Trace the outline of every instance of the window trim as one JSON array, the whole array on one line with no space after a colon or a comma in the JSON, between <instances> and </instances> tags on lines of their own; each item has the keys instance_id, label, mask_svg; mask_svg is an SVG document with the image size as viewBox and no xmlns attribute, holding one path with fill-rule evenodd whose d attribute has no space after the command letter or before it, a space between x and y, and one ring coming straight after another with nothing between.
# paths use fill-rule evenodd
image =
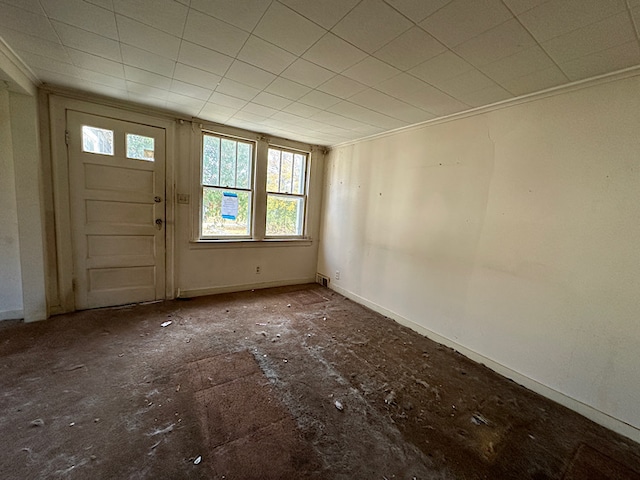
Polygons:
<instances>
[{"instance_id":1,"label":"window trim","mask_svg":"<svg viewBox=\"0 0 640 480\"><path fill-rule=\"evenodd\" d=\"M217 241L235 241L250 240L254 238L255 227L256 187L257 142L237 135L232 135L215 131L211 129L200 129L198 140L199 144L198 165L198 200L197 235L198 241L204 242ZM203 184L203 168L204 140L205 135L215 136L222 140L224 138L252 145L250 184L249 188L213 186ZM204 187L222 190L248 192L250 196L250 202L249 235L233 235L205 236L203 233L203 226L202 217L204 209ZM220 171L217 176L220 178Z\"/></svg>"},{"instance_id":2,"label":"window trim","mask_svg":"<svg viewBox=\"0 0 640 480\"><path fill-rule=\"evenodd\" d=\"M266 191L265 208L265 219L267 214L266 207L269 195L281 196L291 198L302 198L304 203L303 208L303 223L300 235L267 235L265 226L265 239L273 240L286 239L302 239L307 238L308 210L308 196L310 171L311 151L306 151L278 145L274 143L268 143L267 150L272 148L280 150L282 152L287 152L295 154L301 154L305 156L304 173L304 180L303 193L299 194L275 192ZM266 160L268 161L268 154ZM266 185L266 176L265 183Z\"/></svg>"},{"instance_id":3,"label":"window trim","mask_svg":"<svg viewBox=\"0 0 640 480\"><path fill-rule=\"evenodd\" d=\"M312 182L312 173L316 148L312 145L285 139L272 139L260 134L233 127L216 124L194 124L191 133L191 155L192 167L189 208L191 212L191 225L190 248L215 248L238 247L247 248L263 246L311 246L313 241L309 234L310 223L309 217L311 210L309 194ZM252 201L251 236L201 237L202 202L202 154L204 134L211 134L254 143L252 180L253 184ZM306 155L305 195L304 224L301 236L266 236L266 205L267 197L266 182L268 151L270 147L277 148Z\"/></svg>"}]
</instances>

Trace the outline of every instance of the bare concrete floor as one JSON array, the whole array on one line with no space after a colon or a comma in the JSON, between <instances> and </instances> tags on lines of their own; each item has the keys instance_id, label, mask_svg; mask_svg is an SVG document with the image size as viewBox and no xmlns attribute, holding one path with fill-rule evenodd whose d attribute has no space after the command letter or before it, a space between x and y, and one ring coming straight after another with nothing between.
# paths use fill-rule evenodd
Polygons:
<instances>
[{"instance_id":1,"label":"bare concrete floor","mask_svg":"<svg viewBox=\"0 0 640 480\"><path fill-rule=\"evenodd\" d=\"M308 285L63 315L35 325L0 325L0 479L436 479L640 479L640 446L615 434L519 386L447 348L433 342L318 285Z\"/></svg>"}]
</instances>

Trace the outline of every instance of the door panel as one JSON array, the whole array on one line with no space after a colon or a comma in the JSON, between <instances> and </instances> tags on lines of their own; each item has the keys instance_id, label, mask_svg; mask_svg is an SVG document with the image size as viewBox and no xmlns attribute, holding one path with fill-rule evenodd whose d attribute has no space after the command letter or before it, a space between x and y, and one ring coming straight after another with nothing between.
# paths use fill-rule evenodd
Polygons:
<instances>
[{"instance_id":1,"label":"door panel","mask_svg":"<svg viewBox=\"0 0 640 480\"><path fill-rule=\"evenodd\" d=\"M67 117L69 172L76 309L85 309L162 299L165 291L165 129L68 110Z\"/></svg>"}]
</instances>

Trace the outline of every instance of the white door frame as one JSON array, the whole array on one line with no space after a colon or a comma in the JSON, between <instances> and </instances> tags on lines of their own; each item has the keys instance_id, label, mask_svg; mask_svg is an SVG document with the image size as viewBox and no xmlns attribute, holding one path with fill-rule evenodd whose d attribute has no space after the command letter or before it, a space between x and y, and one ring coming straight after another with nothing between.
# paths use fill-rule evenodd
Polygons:
<instances>
[{"instance_id":1,"label":"white door frame","mask_svg":"<svg viewBox=\"0 0 640 480\"><path fill-rule=\"evenodd\" d=\"M68 156L66 140L66 111L70 110L163 128L166 133L166 158L165 181L166 197L165 246L165 299L175 298L174 263L175 229L175 182L176 122L166 117L156 116L116 107L51 94L49 98L49 114L51 129L51 142L55 221L58 289L60 297L60 305L63 312L76 311L73 280L73 263Z\"/></svg>"}]
</instances>

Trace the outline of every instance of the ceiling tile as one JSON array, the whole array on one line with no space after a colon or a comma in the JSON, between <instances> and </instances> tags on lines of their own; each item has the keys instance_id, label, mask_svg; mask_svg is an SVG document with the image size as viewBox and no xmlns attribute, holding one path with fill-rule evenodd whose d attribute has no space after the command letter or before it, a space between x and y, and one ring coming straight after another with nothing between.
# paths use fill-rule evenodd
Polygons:
<instances>
[{"instance_id":1,"label":"ceiling tile","mask_svg":"<svg viewBox=\"0 0 640 480\"><path fill-rule=\"evenodd\" d=\"M41 5L38 0L2 0L2 4L3 3L17 7L24 10L28 10L29 12L34 13L38 15L46 15Z\"/></svg>"},{"instance_id":2,"label":"ceiling tile","mask_svg":"<svg viewBox=\"0 0 640 480\"><path fill-rule=\"evenodd\" d=\"M484 66L479 69L495 81L501 83L507 80L528 75L536 71L546 70L556 66L544 50L538 46L533 47Z\"/></svg>"},{"instance_id":3,"label":"ceiling tile","mask_svg":"<svg viewBox=\"0 0 640 480\"><path fill-rule=\"evenodd\" d=\"M118 0L113 0L114 8L115 12L133 19L168 33L174 36L181 36L183 32L188 10L188 7L172 0L146 0L142 1Z\"/></svg>"},{"instance_id":4,"label":"ceiling tile","mask_svg":"<svg viewBox=\"0 0 640 480\"><path fill-rule=\"evenodd\" d=\"M219 75L224 75L233 62L233 58L218 52L186 41L182 41L178 58L178 61L187 65Z\"/></svg>"},{"instance_id":5,"label":"ceiling tile","mask_svg":"<svg viewBox=\"0 0 640 480\"><path fill-rule=\"evenodd\" d=\"M464 74L446 80L430 83L434 86L455 98L459 98L463 94L491 87L496 85L494 81L489 78L477 69L473 69L464 73Z\"/></svg>"},{"instance_id":6,"label":"ceiling tile","mask_svg":"<svg viewBox=\"0 0 640 480\"><path fill-rule=\"evenodd\" d=\"M132 98L136 98L139 103L144 103L159 106L157 101L161 100L165 101L168 94L168 90L160 89L149 85L127 80L127 88Z\"/></svg>"},{"instance_id":7,"label":"ceiling tile","mask_svg":"<svg viewBox=\"0 0 640 480\"><path fill-rule=\"evenodd\" d=\"M559 64L613 47L630 42L636 39L636 34L632 23L626 11L578 29L571 32L554 38L542 44L547 53Z\"/></svg>"},{"instance_id":8,"label":"ceiling tile","mask_svg":"<svg viewBox=\"0 0 640 480\"><path fill-rule=\"evenodd\" d=\"M401 73L399 70L373 57L369 56L361 62L343 72L343 75L369 86L373 86Z\"/></svg>"},{"instance_id":9,"label":"ceiling tile","mask_svg":"<svg viewBox=\"0 0 640 480\"><path fill-rule=\"evenodd\" d=\"M19 50L44 56L56 60L67 63L72 63L68 55L65 48L58 42L51 42L31 35L27 35L18 31L6 28L2 28L1 35L3 40L10 45L13 50Z\"/></svg>"},{"instance_id":10,"label":"ceiling tile","mask_svg":"<svg viewBox=\"0 0 640 480\"><path fill-rule=\"evenodd\" d=\"M277 110L267 107L253 103L249 103L245 105L239 113L247 113L263 117L266 119L275 114ZM242 115L242 118L249 120L252 118ZM240 118L238 114L235 115Z\"/></svg>"},{"instance_id":11,"label":"ceiling tile","mask_svg":"<svg viewBox=\"0 0 640 480\"><path fill-rule=\"evenodd\" d=\"M416 26L407 31L379 50L373 55L383 61L401 70L407 70L447 50L443 45L430 35L420 28Z\"/></svg>"},{"instance_id":12,"label":"ceiling tile","mask_svg":"<svg viewBox=\"0 0 640 480\"><path fill-rule=\"evenodd\" d=\"M172 91L171 91L166 95L167 107L171 108L175 105L176 108L182 109L182 107L187 107L187 111L196 113L200 111L206 102L204 100L185 95Z\"/></svg>"},{"instance_id":13,"label":"ceiling tile","mask_svg":"<svg viewBox=\"0 0 640 480\"><path fill-rule=\"evenodd\" d=\"M90 3L112 11L114 10L113 4L113 0L84 0L88 3Z\"/></svg>"},{"instance_id":14,"label":"ceiling tile","mask_svg":"<svg viewBox=\"0 0 640 480\"><path fill-rule=\"evenodd\" d=\"M384 114L388 116L412 123L419 122L429 118L433 118L433 116L422 110L390 96L386 94L373 89L368 89L351 97L348 101Z\"/></svg>"},{"instance_id":15,"label":"ceiling tile","mask_svg":"<svg viewBox=\"0 0 640 480\"><path fill-rule=\"evenodd\" d=\"M117 30L114 16L112 12L80 0L66 0L63 3L58 0L41 0L41 4L45 11L48 17L95 33L113 39L118 39L118 30Z\"/></svg>"},{"instance_id":16,"label":"ceiling tile","mask_svg":"<svg viewBox=\"0 0 640 480\"><path fill-rule=\"evenodd\" d=\"M288 106L283 109L284 112L290 113L305 118L310 117L322 111L317 108L297 102L293 102Z\"/></svg>"},{"instance_id":17,"label":"ceiling tile","mask_svg":"<svg viewBox=\"0 0 640 480\"><path fill-rule=\"evenodd\" d=\"M410 70L409 73L429 83L438 82L457 76L474 69L472 65L451 51L448 51L431 59Z\"/></svg>"},{"instance_id":18,"label":"ceiling tile","mask_svg":"<svg viewBox=\"0 0 640 480\"><path fill-rule=\"evenodd\" d=\"M354 129L359 127L362 125L361 122L335 113L326 111L322 111L314 115L311 119L342 129Z\"/></svg>"},{"instance_id":19,"label":"ceiling tile","mask_svg":"<svg viewBox=\"0 0 640 480\"><path fill-rule=\"evenodd\" d=\"M46 17L42 15L38 15L6 4L0 3L0 26L7 28L13 29L22 33L35 36L46 40L55 43L59 42L57 35Z\"/></svg>"},{"instance_id":20,"label":"ceiling tile","mask_svg":"<svg viewBox=\"0 0 640 480\"><path fill-rule=\"evenodd\" d=\"M296 60L296 56L279 47L268 42L258 37L251 35L240 51L237 57L238 59L275 74L279 74Z\"/></svg>"},{"instance_id":21,"label":"ceiling tile","mask_svg":"<svg viewBox=\"0 0 640 480\"><path fill-rule=\"evenodd\" d=\"M543 70L537 70L525 75L505 80L501 83L503 87L515 95L523 95L543 90L567 83L568 79L562 71L556 65Z\"/></svg>"},{"instance_id":22,"label":"ceiling tile","mask_svg":"<svg viewBox=\"0 0 640 480\"><path fill-rule=\"evenodd\" d=\"M302 56L304 58L318 65L339 73L364 59L367 55L366 53L331 33L327 33Z\"/></svg>"},{"instance_id":23,"label":"ceiling tile","mask_svg":"<svg viewBox=\"0 0 640 480\"><path fill-rule=\"evenodd\" d=\"M276 77L274 74L258 68L254 66L238 60L235 60L227 72L225 77L248 85L258 89L263 89L273 81Z\"/></svg>"},{"instance_id":24,"label":"ceiling tile","mask_svg":"<svg viewBox=\"0 0 640 480\"><path fill-rule=\"evenodd\" d=\"M311 88L281 77L277 77L267 88L266 86L265 91L276 95L294 100L298 99L307 93L311 91Z\"/></svg>"},{"instance_id":25,"label":"ceiling tile","mask_svg":"<svg viewBox=\"0 0 640 480\"><path fill-rule=\"evenodd\" d=\"M571 80L575 81L610 72L640 64L640 49L636 40L628 43L611 48L576 59L569 62L560 64L560 67Z\"/></svg>"},{"instance_id":26,"label":"ceiling tile","mask_svg":"<svg viewBox=\"0 0 640 480\"><path fill-rule=\"evenodd\" d=\"M506 5L513 13L517 15L521 13L531 9L550 0L503 0Z\"/></svg>"},{"instance_id":27,"label":"ceiling tile","mask_svg":"<svg viewBox=\"0 0 640 480\"><path fill-rule=\"evenodd\" d=\"M277 110L282 110L293 102L289 99L285 98L269 93L263 91L258 94L252 101L254 103L265 106L270 107Z\"/></svg>"},{"instance_id":28,"label":"ceiling tile","mask_svg":"<svg viewBox=\"0 0 640 480\"><path fill-rule=\"evenodd\" d=\"M222 21L191 9L188 15L183 39L234 57L236 56L248 38L249 34L238 28Z\"/></svg>"},{"instance_id":29,"label":"ceiling tile","mask_svg":"<svg viewBox=\"0 0 640 480\"><path fill-rule=\"evenodd\" d=\"M178 80L187 83L209 89L215 89L221 78L220 76L181 63L177 63L173 76L174 80Z\"/></svg>"},{"instance_id":30,"label":"ceiling tile","mask_svg":"<svg viewBox=\"0 0 640 480\"><path fill-rule=\"evenodd\" d=\"M124 66L126 80L164 90L170 90L172 80L170 78L130 66Z\"/></svg>"},{"instance_id":31,"label":"ceiling tile","mask_svg":"<svg viewBox=\"0 0 640 480\"><path fill-rule=\"evenodd\" d=\"M491 87L486 88L476 91L462 94L457 98L461 101L473 107L478 107L487 105L508 99L514 97L511 93L499 86L496 85Z\"/></svg>"},{"instance_id":32,"label":"ceiling tile","mask_svg":"<svg viewBox=\"0 0 640 480\"><path fill-rule=\"evenodd\" d=\"M605 18L625 10L626 6L624 0L550 0L518 16L522 23L538 41L542 42Z\"/></svg>"},{"instance_id":33,"label":"ceiling tile","mask_svg":"<svg viewBox=\"0 0 640 480\"><path fill-rule=\"evenodd\" d=\"M226 123L230 117L231 117L239 110L214 103L206 103L200 111L199 116L206 120L214 121L215 122Z\"/></svg>"},{"instance_id":34,"label":"ceiling tile","mask_svg":"<svg viewBox=\"0 0 640 480\"><path fill-rule=\"evenodd\" d=\"M333 106L328 110L351 119L358 120L369 124L387 129L392 129L399 128L406 125L408 123L390 117L380 113L352 103L348 101L343 101Z\"/></svg>"},{"instance_id":35,"label":"ceiling tile","mask_svg":"<svg viewBox=\"0 0 640 480\"><path fill-rule=\"evenodd\" d=\"M325 109L340 102L341 99L325 93L314 90L306 95L300 98L298 102L305 104L321 109Z\"/></svg>"},{"instance_id":36,"label":"ceiling tile","mask_svg":"<svg viewBox=\"0 0 640 480\"><path fill-rule=\"evenodd\" d=\"M467 0L455 0L450 3L420 23L421 27L448 46L453 47L482 33L510 19L512 15L500 0L475 0L471 2Z\"/></svg>"},{"instance_id":37,"label":"ceiling tile","mask_svg":"<svg viewBox=\"0 0 640 480\"><path fill-rule=\"evenodd\" d=\"M328 70L300 58L284 71L281 76L288 79L307 86L314 88L334 76L334 73Z\"/></svg>"},{"instance_id":38,"label":"ceiling tile","mask_svg":"<svg viewBox=\"0 0 640 480\"><path fill-rule=\"evenodd\" d=\"M501 24L453 48L453 50L469 62L477 66L481 66L515 54L537 44L533 38L522 26L516 19L512 19Z\"/></svg>"},{"instance_id":39,"label":"ceiling tile","mask_svg":"<svg viewBox=\"0 0 640 480\"><path fill-rule=\"evenodd\" d=\"M16 51L23 61L24 61L33 69L44 70L55 73L72 76L77 74L77 68L72 64L59 61L59 60L47 57L41 55L20 50Z\"/></svg>"},{"instance_id":40,"label":"ceiling tile","mask_svg":"<svg viewBox=\"0 0 640 480\"><path fill-rule=\"evenodd\" d=\"M316 89L343 99L346 99L355 94L368 88L367 86L349 78L341 75L337 75L329 80L316 88Z\"/></svg>"},{"instance_id":41,"label":"ceiling tile","mask_svg":"<svg viewBox=\"0 0 640 480\"><path fill-rule=\"evenodd\" d=\"M122 61L119 42L78 28L70 25L55 21L51 22L63 45L115 61Z\"/></svg>"},{"instance_id":42,"label":"ceiling tile","mask_svg":"<svg viewBox=\"0 0 640 480\"><path fill-rule=\"evenodd\" d=\"M171 83L170 91L178 94L202 100L207 100L211 96L213 88L205 88L201 87L188 83L177 80L174 78Z\"/></svg>"},{"instance_id":43,"label":"ceiling tile","mask_svg":"<svg viewBox=\"0 0 640 480\"><path fill-rule=\"evenodd\" d=\"M270 4L272 0L191 0L191 8L199 10L242 29L248 32L252 31Z\"/></svg>"},{"instance_id":44,"label":"ceiling tile","mask_svg":"<svg viewBox=\"0 0 640 480\"><path fill-rule=\"evenodd\" d=\"M320 27L289 8L277 2L273 2L254 30L254 34L284 49L297 55L301 55L323 35L327 31Z\"/></svg>"},{"instance_id":45,"label":"ceiling tile","mask_svg":"<svg viewBox=\"0 0 640 480\"><path fill-rule=\"evenodd\" d=\"M126 82L123 78L119 78L97 72L79 68L77 70L77 78L78 78L86 82L90 82L97 85L102 85L110 87L115 89L122 90L126 90Z\"/></svg>"},{"instance_id":46,"label":"ceiling tile","mask_svg":"<svg viewBox=\"0 0 640 480\"><path fill-rule=\"evenodd\" d=\"M209 101L216 104L237 110L239 110L245 106L248 102L245 100L215 91L210 97Z\"/></svg>"},{"instance_id":47,"label":"ceiling tile","mask_svg":"<svg viewBox=\"0 0 640 480\"><path fill-rule=\"evenodd\" d=\"M121 45L123 63L126 65L133 66L162 75L172 78L176 63L175 61L125 44Z\"/></svg>"},{"instance_id":48,"label":"ceiling tile","mask_svg":"<svg viewBox=\"0 0 640 480\"><path fill-rule=\"evenodd\" d=\"M411 27L412 23L388 5L380 0L364 0L341 20L332 30L332 32L368 53L373 53Z\"/></svg>"},{"instance_id":49,"label":"ceiling tile","mask_svg":"<svg viewBox=\"0 0 640 480\"><path fill-rule=\"evenodd\" d=\"M280 0L280 2L288 6L305 17L327 29L330 29L352 9L360 0L323 0L320 2L317 0Z\"/></svg>"},{"instance_id":50,"label":"ceiling tile","mask_svg":"<svg viewBox=\"0 0 640 480\"><path fill-rule=\"evenodd\" d=\"M176 37L159 30L123 16L116 15L121 42L133 46L143 49L161 56L176 60L180 46L180 39Z\"/></svg>"},{"instance_id":51,"label":"ceiling tile","mask_svg":"<svg viewBox=\"0 0 640 480\"><path fill-rule=\"evenodd\" d=\"M441 8L452 2L452 0L431 0L427 1L423 0L384 0L406 16L410 18L413 22L418 23Z\"/></svg>"},{"instance_id":52,"label":"ceiling tile","mask_svg":"<svg viewBox=\"0 0 640 480\"><path fill-rule=\"evenodd\" d=\"M219 83L215 91L239 98L249 101L255 97L260 91L260 90L241 83L235 81L228 78L223 78Z\"/></svg>"},{"instance_id":53,"label":"ceiling tile","mask_svg":"<svg viewBox=\"0 0 640 480\"><path fill-rule=\"evenodd\" d=\"M116 62L84 52L75 49L67 48L67 51L72 61L75 66L117 77L123 78L124 74L123 67L121 63Z\"/></svg>"},{"instance_id":54,"label":"ceiling tile","mask_svg":"<svg viewBox=\"0 0 640 480\"><path fill-rule=\"evenodd\" d=\"M413 77L404 73L376 87L392 96L424 110L435 115L446 115L468 109L467 105L436 88Z\"/></svg>"}]
</instances>

